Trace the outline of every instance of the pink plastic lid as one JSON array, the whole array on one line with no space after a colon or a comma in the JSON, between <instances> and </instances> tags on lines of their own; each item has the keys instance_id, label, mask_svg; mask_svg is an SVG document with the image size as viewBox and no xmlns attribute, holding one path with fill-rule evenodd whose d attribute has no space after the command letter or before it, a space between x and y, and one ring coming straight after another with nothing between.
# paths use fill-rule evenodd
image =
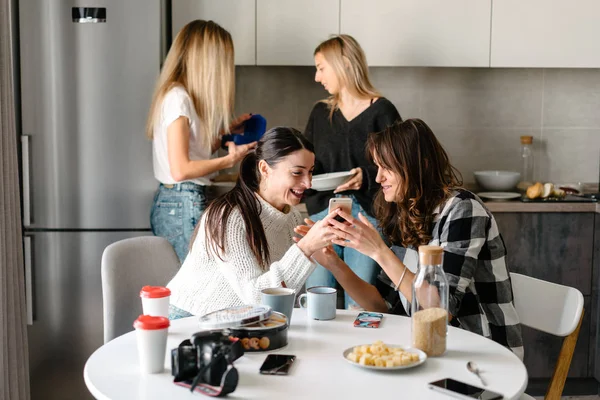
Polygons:
<instances>
[{"instance_id":1,"label":"pink plastic lid","mask_svg":"<svg viewBox=\"0 0 600 400\"><path fill-rule=\"evenodd\" d=\"M167 297L171 295L171 292L168 288L160 286L144 286L141 291L140 293L140 297L147 298L162 298Z\"/></svg>"},{"instance_id":2,"label":"pink plastic lid","mask_svg":"<svg viewBox=\"0 0 600 400\"><path fill-rule=\"evenodd\" d=\"M170 322L168 318L164 317L151 316L147 315L141 315L133 322L133 327L137 329L148 330L158 330L167 328L170 326Z\"/></svg>"}]
</instances>

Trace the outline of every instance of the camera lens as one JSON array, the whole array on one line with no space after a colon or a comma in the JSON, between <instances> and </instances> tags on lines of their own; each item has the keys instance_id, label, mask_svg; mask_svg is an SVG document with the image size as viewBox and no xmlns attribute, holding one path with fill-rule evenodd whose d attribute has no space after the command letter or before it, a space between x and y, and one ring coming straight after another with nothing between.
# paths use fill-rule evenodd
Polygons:
<instances>
[{"instance_id":1,"label":"camera lens","mask_svg":"<svg viewBox=\"0 0 600 400\"><path fill-rule=\"evenodd\" d=\"M175 381L183 381L192 379L197 375L199 371L197 363L198 358L196 348L188 341L184 341L178 348L172 350L172 358L171 362L172 368L172 374L175 378Z\"/></svg>"}]
</instances>

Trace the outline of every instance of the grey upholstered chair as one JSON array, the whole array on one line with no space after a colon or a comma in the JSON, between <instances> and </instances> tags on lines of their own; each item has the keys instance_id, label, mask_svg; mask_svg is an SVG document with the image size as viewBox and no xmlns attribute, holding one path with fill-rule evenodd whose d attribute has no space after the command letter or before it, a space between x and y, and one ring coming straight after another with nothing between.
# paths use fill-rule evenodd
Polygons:
<instances>
[{"instance_id":1,"label":"grey upholstered chair","mask_svg":"<svg viewBox=\"0 0 600 400\"><path fill-rule=\"evenodd\" d=\"M180 262L171 244L165 238L150 236L126 239L116 242L106 247L103 253L101 269L103 300L104 343L133 330L133 322L142 312L141 300L139 294L142 287L146 285L165 286L180 268Z\"/></svg>"}]
</instances>

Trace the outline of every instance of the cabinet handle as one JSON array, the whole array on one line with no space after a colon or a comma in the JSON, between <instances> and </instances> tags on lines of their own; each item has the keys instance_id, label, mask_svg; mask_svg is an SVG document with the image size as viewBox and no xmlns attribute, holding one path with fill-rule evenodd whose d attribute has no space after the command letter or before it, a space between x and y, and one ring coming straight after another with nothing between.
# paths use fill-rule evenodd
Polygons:
<instances>
[{"instance_id":1,"label":"cabinet handle","mask_svg":"<svg viewBox=\"0 0 600 400\"><path fill-rule=\"evenodd\" d=\"M24 254L25 276L25 288L26 300L27 322L28 325L33 325L33 295L32 288L33 290L32 279L32 260L31 237L26 235L23 240L24 240Z\"/></svg>"},{"instance_id":2,"label":"cabinet handle","mask_svg":"<svg viewBox=\"0 0 600 400\"><path fill-rule=\"evenodd\" d=\"M170 46L172 42L172 0L161 0L160 3L160 57L159 62L160 68L161 70Z\"/></svg>"},{"instance_id":3,"label":"cabinet handle","mask_svg":"<svg viewBox=\"0 0 600 400\"><path fill-rule=\"evenodd\" d=\"M31 224L31 212L30 189L30 160L29 141L30 135L21 135L22 157L22 169L23 191L23 223L24 227L29 227Z\"/></svg>"}]
</instances>

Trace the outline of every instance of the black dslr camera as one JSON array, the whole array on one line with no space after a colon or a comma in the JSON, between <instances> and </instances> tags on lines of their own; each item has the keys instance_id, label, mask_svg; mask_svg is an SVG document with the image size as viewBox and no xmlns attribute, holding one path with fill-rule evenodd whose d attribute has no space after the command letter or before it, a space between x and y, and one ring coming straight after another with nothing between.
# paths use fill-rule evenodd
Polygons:
<instances>
[{"instance_id":1,"label":"black dslr camera","mask_svg":"<svg viewBox=\"0 0 600 400\"><path fill-rule=\"evenodd\" d=\"M238 374L232 362L242 356L244 352L240 341L236 338L229 338L227 330L214 330L195 333L190 340L183 341L178 348L172 350L171 355L172 373L176 384L190 388L191 391L198 390L205 394L215 397L224 396L234 391L238 382Z\"/></svg>"}]
</instances>

